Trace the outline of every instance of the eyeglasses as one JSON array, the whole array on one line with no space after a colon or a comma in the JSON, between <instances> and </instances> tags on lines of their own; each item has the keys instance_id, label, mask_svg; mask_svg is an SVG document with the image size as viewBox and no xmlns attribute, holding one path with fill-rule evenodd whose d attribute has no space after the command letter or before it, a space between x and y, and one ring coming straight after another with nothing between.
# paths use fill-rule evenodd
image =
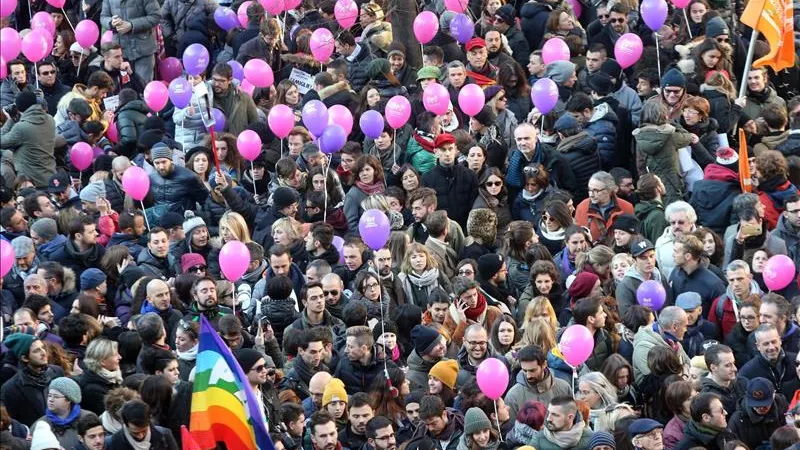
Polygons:
<instances>
[{"instance_id":1,"label":"eyeglasses","mask_svg":"<svg viewBox=\"0 0 800 450\"><path fill-rule=\"evenodd\" d=\"M339 295L339 290L335 290L335 289L333 290L324 290L323 292L324 296L334 296L334 297Z\"/></svg>"},{"instance_id":2,"label":"eyeglasses","mask_svg":"<svg viewBox=\"0 0 800 450\"><path fill-rule=\"evenodd\" d=\"M371 290L373 289L377 289L379 288L379 284L377 283L366 283L364 287L367 289Z\"/></svg>"},{"instance_id":3,"label":"eyeglasses","mask_svg":"<svg viewBox=\"0 0 800 450\"><path fill-rule=\"evenodd\" d=\"M473 275L476 273L472 270L466 269L468 270L459 270L458 273L459 276L468 276Z\"/></svg>"},{"instance_id":4,"label":"eyeglasses","mask_svg":"<svg viewBox=\"0 0 800 450\"><path fill-rule=\"evenodd\" d=\"M377 436L376 435L375 440L379 440L383 441L391 439L396 437L395 433L391 433L391 434L384 436L379 437Z\"/></svg>"},{"instance_id":5,"label":"eyeglasses","mask_svg":"<svg viewBox=\"0 0 800 450\"><path fill-rule=\"evenodd\" d=\"M609 22L612 23L625 23L626 19L624 18L617 18L615 19L610 19Z\"/></svg>"},{"instance_id":6,"label":"eyeglasses","mask_svg":"<svg viewBox=\"0 0 800 450\"><path fill-rule=\"evenodd\" d=\"M539 168L536 166L526 166L523 170L523 174L530 176L537 176L539 173Z\"/></svg>"},{"instance_id":7,"label":"eyeglasses","mask_svg":"<svg viewBox=\"0 0 800 450\"><path fill-rule=\"evenodd\" d=\"M486 341L466 341L467 345L471 347L484 347L488 345L488 342Z\"/></svg>"},{"instance_id":8,"label":"eyeglasses","mask_svg":"<svg viewBox=\"0 0 800 450\"><path fill-rule=\"evenodd\" d=\"M730 39L725 37L717 37L716 40L717 43L730 43Z\"/></svg>"},{"instance_id":9,"label":"eyeglasses","mask_svg":"<svg viewBox=\"0 0 800 450\"><path fill-rule=\"evenodd\" d=\"M609 17L611 15L607 14L599 14L597 15L598 19L605 19Z\"/></svg>"},{"instance_id":10,"label":"eyeglasses","mask_svg":"<svg viewBox=\"0 0 800 450\"><path fill-rule=\"evenodd\" d=\"M667 95L679 96L680 95L683 93L683 89L664 89L664 94Z\"/></svg>"},{"instance_id":11,"label":"eyeglasses","mask_svg":"<svg viewBox=\"0 0 800 450\"><path fill-rule=\"evenodd\" d=\"M598 195L608 189L604 188L602 189L588 189L588 191L587 191L589 195Z\"/></svg>"},{"instance_id":12,"label":"eyeglasses","mask_svg":"<svg viewBox=\"0 0 800 450\"><path fill-rule=\"evenodd\" d=\"M503 182L501 181L494 181L496 182L487 181L486 183L485 181L485 186L489 187L496 186L502 186Z\"/></svg>"},{"instance_id":13,"label":"eyeglasses","mask_svg":"<svg viewBox=\"0 0 800 450\"><path fill-rule=\"evenodd\" d=\"M47 398L55 400L59 400L67 398L63 395L58 394L51 392L49 394L48 392Z\"/></svg>"},{"instance_id":14,"label":"eyeglasses","mask_svg":"<svg viewBox=\"0 0 800 450\"><path fill-rule=\"evenodd\" d=\"M507 101L507 97L503 96L504 97L500 97L499 96L498 101L505 102Z\"/></svg>"}]
</instances>

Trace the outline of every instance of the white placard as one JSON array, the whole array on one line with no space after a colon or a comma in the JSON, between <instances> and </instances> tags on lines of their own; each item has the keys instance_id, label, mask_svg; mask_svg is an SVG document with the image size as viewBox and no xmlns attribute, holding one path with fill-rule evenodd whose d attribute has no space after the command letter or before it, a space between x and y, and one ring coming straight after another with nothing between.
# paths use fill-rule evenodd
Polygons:
<instances>
[{"instance_id":1,"label":"white placard","mask_svg":"<svg viewBox=\"0 0 800 450\"><path fill-rule=\"evenodd\" d=\"M108 111L115 112L118 107L119 103L119 95L114 95L116 96L106 97L103 99L105 110Z\"/></svg>"},{"instance_id":2,"label":"white placard","mask_svg":"<svg viewBox=\"0 0 800 450\"><path fill-rule=\"evenodd\" d=\"M289 78L298 88L300 94L305 95L309 91L313 89L314 87L313 77L308 73L303 71L296 68L293 68L290 74Z\"/></svg>"}]
</instances>

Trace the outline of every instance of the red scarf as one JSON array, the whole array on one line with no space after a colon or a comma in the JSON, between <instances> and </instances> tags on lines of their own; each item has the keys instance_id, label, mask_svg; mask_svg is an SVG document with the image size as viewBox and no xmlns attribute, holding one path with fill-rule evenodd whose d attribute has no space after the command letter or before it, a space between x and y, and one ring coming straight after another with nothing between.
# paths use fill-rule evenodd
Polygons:
<instances>
[{"instance_id":1,"label":"red scarf","mask_svg":"<svg viewBox=\"0 0 800 450\"><path fill-rule=\"evenodd\" d=\"M484 296L481 292L478 292L478 300L476 306L473 308L465 310L465 314L468 319L476 322L485 311L487 307L487 302Z\"/></svg>"},{"instance_id":2,"label":"red scarf","mask_svg":"<svg viewBox=\"0 0 800 450\"><path fill-rule=\"evenodd\" d=\"M467 76L473 80L476 84L482 88L489 86L496 85L497 81L489 76L483 75L477 72L471 71L466 71Z\"/></svg>"},{"instance_id":3,"label":"red scarf","mask_svg":"<svg viewBox=\"0 0 800 450\"><path fill-rule=\"evenodd\" d=\"M434 153L434 147L433 142L415 132L413 136L416 141L422 148L430 153Z\"/></svg>"},{"instance_id":4,"label":"red scarf","mask_svg":"<svg viewBox=\"0 0 800 450\"><path fill-rule=\"evenodd\" d=\"M352 172L351 170L344 170L341 165L336 168L336 172L340 179L344 184L349 185L350 183L351 176Z\"/></svg>"},{"instance_id":5,"label":"red scarf","mask_svg":"<svg viewBox=\"0 0 800 450\"><path fill-rule=\"evenodd\" d=\"M355 181L355 185L365 193L369 195L373 195L375 194L382 193L384 189L384 185L382 182L378 182L369 184L364 183L360 181Z\"/></svg>"}]
</instances>

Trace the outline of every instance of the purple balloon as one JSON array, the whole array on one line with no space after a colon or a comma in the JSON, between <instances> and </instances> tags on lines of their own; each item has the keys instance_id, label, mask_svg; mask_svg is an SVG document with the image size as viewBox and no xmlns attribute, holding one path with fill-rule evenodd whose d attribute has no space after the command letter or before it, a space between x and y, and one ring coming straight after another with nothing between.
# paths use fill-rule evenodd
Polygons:
<instances>
[{"instance_id":1,"label":"purple balloon","mask_svg":"<svg viewBox=\"0 0 800 450\"><path fill-rule=\"evenodd\" d=\"M554 108L558 101L558 89L556 83L552 80L548 78L544 78L536 81L531 92L531 97L533 102L536 107L542 114L546 114Z\"/></svg>"},{"instance_id":2,"label":"purple balloon","mask_svg":"<svg viewBox=\"0 0 800 450\"><path fill-rule=\"evenodd\" d=\"M328 111L326 106L320 100L313 100L306 103L302 110L302 120L307 129L315 136L321 136L328 124Z\"/></svg>"},{"instance_id":3,"label":"purple balloon","mask_svg":"<svg viewBox=\"0 0 800 450\"><path fill-rule=\"evenodd\" d=\"M244 78L244 69L242 65L238 62L234 60L232 60L227 62L228 65L232 68L233 74L233 78L234 78L240 81Z\"/></svg>"},{"instance_id":4,"label":"purple balloon","mask_svg":"<svg viewBox=\"0 0 800 450\"><path fill-rule=\"evenodd\" d=\"M668 6L665 0L644 0L641 4L640 11L642 18L650 30L656 31L661 28L664 24L668 15Z\"/></svg>"},{"instance_id":5,"label":"purple balloon","mask_svg":"<svg viewBox=\"0 0 800 450\"><path fill-rule=\"evenodd\" d=\"M359 221L359 231L364 242L367 246L376 251L384 247L388 239L391 232L391 228L390 221L386 214L382 211L377 209L371 209L364 212Z\"/></svg>"},{"instance_id":6,"label":"purple balloon","mask_svg":"<svg viewBox=\"0 0 800 450\"><path fill-rule=\"evenodd\" d=\"M224 131L226 123L225 122L225 117L224 113L220 110L216 108L212 108L211 114L215 121L214 128L215 132L220 132Z\"/></svg>"},{"instance_id":7,"label":"purple balloon","mask_svg":"<svg viewBox=\"0 0 800 450\"><path fill-rule=\"evenodd\" d=\"M239 26L239 22L237 14L229 8L224 7L220 7L215 10L214 14L214 18L217 25L225 31L229 31Z\"/></svg>"},{"instance_id":8,"label":"purple balloon","mask_svg":"<svg viewBox=\"0 0 800 450\"><path fill-rule=\"evenodd\" d=\"M337 250L339 254L339 262L340 264L344 264L344 259L343 250L344 240L342 237L338 236L334 236L333 241L333 245Z\"/></svg>"},{"instance_id":9,"label":"purple balloon","mask_svg":"<svg viewBox=\"0 0 800 450\"><path fill-rule=\"evenodd\" d=\"M184 67L187 73L194 76L202 74L208 66L210 59L208 50L202 44L195 43L186 48L183 54L183 61Z\"/></svg>"},{"instance_id":10,"label":"purple balloon","mask_svg":"<svg viewBox=\"0 0 800 450\"><path fill-rule=\"evenodd\" d=\"M342 149L347 140L347 133L341 125L337 124L332 124L327 126L319 140L319 146L321 151L326 154L332 154Z\"/></svg>"},{"instance_id":11,"label":"purple balloon","mask_svg":"<svg viewBox=\"0 0 800 450\"><path fill-rule=\"evenodd\" d=\"M655 311L659 311L664 305L666 298L666 292L664 287L660 282L653 280L649 280L642 283L639 287L636 292L637 301L640 305L648 307Z\"/></svg>"},{"instance_id":12,"label":"purple balloon","mask_svg":"<svg viewBox=\"0 0 800 450\"><path fill-rule=\"evenodd\" d=\"M382 134L384 127L384 119L378 111L373 110L369 110L360 116L359 124L362 131L368 138L377 139Z\"/></svg>"},{"instance_id":13,"label":"purple balloon","mask_svg":"<svg viewBox=\"0 0 800 450\"><path fill-rule=\"evenodd\" d=\"M165 81L170 82L177 78L181 76L183 69L181 62L178 58L172 57L167 57L159 63L158 67L161 78Z\"/></svg>"},{"instance_id":14,"label":"purple balloon","mask_svg":"<svg viewBox=\"0 0 800 450\"><path fill-rule=\"evenodd\" d=\"M459 43L464 44L472 38L474 34L474 22L465 14L456 14L450 24L450 30L451 34Z\"/></svg>"},{"instance_id":15,"label":"purple balloon","mask_svg":"<svg viewBox=\"0 0 800 450\"><path fill-rule=\"evenodd\" d=\"M172 80L169 86L169 97L175 107L181 109L185 108L190 104L192 96L192 88L189 82L184 78L180 77Z\"/></svg>"}]
</instances>

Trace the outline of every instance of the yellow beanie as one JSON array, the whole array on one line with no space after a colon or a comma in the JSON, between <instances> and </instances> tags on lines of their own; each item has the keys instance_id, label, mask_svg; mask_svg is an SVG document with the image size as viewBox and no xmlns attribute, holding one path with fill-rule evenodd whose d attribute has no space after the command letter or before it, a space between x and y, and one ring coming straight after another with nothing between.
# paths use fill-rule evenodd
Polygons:
<instances>
[{"instance_id":1,"label":"yellow beanie","mask_svg":"<svg viewBox=\"0 0 800 450\"><path fill-rule=\"evenodd\" d=\"M438 379L451 389L454 389L456 382L458 371L458 365L456 360L445 360L437 363L430 369L429 376L432 376Z\"/></svg>"},{"instance_id":2,"label":"yellow beanie","mask_svg":"<svg viewBox=\"0 0 800 450\"><path fill-rule=\"evenodd\" d=\"M348 397L345 388L344 384L341 380L336 378L332 378L325 388L323 393L322 406L325 406L333 401L343 401L344 403L348 403Z\"/></svg>"}]
</instances>

